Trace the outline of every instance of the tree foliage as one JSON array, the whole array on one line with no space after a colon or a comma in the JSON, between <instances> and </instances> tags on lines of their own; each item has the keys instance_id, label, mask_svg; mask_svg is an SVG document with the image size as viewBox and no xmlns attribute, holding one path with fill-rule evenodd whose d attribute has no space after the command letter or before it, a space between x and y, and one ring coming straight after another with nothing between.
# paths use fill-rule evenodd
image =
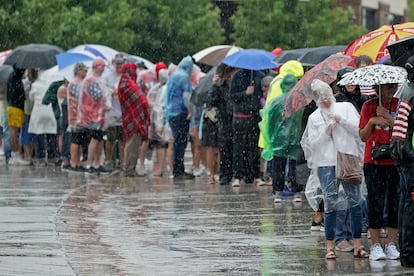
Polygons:
<instances>
[{"instance_id":1,"label":"tree foliage","mask_svg":"<svg viewBox=\"0 0 414 276\"><path fill-rule=\"evenodd\" d=\"M115 0L55 0L51 1L47 0L0 0L0 48L7 49L29 43L46 43L58 45L64 49L69 49L81 44L103 44L118 50L141 56L151 60L163 60L167 62L187 54L192 54L196 51L214 44L221 44L224 40L223 31L220 26L220 11L210 1L188 0L161 0L157 1L147 0Z\"/></svg>"},{"instance_id":2,"label":"tree foliage","mask_svg":"<svg viewBox=\"0 0 414 276\"><path fill-rule=\"evenodd\" d=\"M4 50L28 43L46 43L58 45L64 49L69 49L81 44L103 44L118 50L143 57L153 61L177 62L185 55L192 54L208 46L225 43L224 31L220 24L220 10L209 0L70 0L0 0L0 49ZM364 30L359 27L349 24L349 19L352 15L351 10L332 9L333 0L312 0L307 2L296 0L239 0L237 12L232 18L236 32L233 36L235 44L244 47L253 47L271 50L277 46L286 49L324 45L345 44L360 35Z\"/></svg>"},{"instance_id":3,"label":"tree foliage","mask_svg":"<svg viewBox=\"0 0 414 276\"><path fill-rule=\"evenodd\" d=\"M276 47L280 47L284 49L291 49L309 47L315 47L325 45L338 45L347 44L362 34L366 32L365 28L350 23L350 19L353 15L353 11L351 8L344 10L333 6L335 1L331 0L314 0L310 1L288 0L250 0L248 1L240 1L238 9L232 18L236 30L233 36L235 44L242 47L255 48L260 48L271 50Z\"/></svg>"}]
</instances>

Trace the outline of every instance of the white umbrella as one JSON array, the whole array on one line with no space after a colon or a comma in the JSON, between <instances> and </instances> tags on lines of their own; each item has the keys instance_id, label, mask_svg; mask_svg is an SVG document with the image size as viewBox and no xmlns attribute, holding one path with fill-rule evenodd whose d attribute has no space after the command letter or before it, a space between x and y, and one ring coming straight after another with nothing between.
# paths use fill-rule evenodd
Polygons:
<instances>
[{"instance_id":1,"label":"white umbrella","mask_svg":"<svg viewBox=\"0 0 414 276\"><path fill-rule=\"evenodd\" d=\"M343 78L337 83L340 85L346 85L350 84L355 85L376 85L396 83L401 84L407 80L407 72L404 68L397 66L393 66L381 64L376 64L368 66L357 69L352 72L345 74ZM380 105L381 103L381 93L378 94Z\"/></svg>"},{"instance_id":2,"label":"white umbrella","mask_svg":"<svg viewBox=\"0 0 414 276\"><path fill-rule=\"evenodd\" d=\"M212 46L199 51L193 55L194 60L199 63L205 64L213 66L218 66L224 58L242 49L242 48L232 45L215 45L217 46Z\"/></svg>"},{"instance_id":3,"label":"white umbrella","mask_svg":"<svg viewBox=\"0 0 414 276\"><path fill-rule=\"evenodd\" d=\"M340 85L376 85L392 83L402 83L406 81L407 77L407 73L405 69L401 67L381 64L376 64L357 69L352 72L345 74L343 78L337 83Z\"/></svg>"}]
</instances>

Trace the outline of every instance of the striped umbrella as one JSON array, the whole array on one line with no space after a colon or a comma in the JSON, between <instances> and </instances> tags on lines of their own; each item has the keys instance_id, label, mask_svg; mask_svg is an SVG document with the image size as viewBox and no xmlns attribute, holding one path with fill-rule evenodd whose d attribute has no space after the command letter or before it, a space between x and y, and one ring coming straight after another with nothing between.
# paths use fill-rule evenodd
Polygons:
<instances>
[{"instance_id":1,"label":"striped umbrella","mask_svg":"<svg viewBox=\"0 0 414 276\"><path fill-rule=\"evenodd\" d=\"M395 25L385 25L358 38L350 43L344 51L344 54L350 56L354 58L360 55L366 55L370 56L375 64L381 58L386 55L389 54L386 46L400 39L414 34L414 22L409 22Z\"/></svg>"}]
</instances>

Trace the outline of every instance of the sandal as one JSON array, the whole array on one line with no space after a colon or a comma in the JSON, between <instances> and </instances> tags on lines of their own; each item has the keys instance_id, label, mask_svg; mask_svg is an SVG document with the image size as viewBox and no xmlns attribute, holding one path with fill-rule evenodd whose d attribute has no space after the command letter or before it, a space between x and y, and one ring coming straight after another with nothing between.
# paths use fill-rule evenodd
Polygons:
<instances>
[{"instance_id":1,"label":"sandal","mask_svg":"<svg viewBox=\"0 0 414 276\"><path fill-rule=\"evenodd\" d=\"M214 176L211 176L209 179L208 184L215 184L215 180Z\"/></svg>"},{"instance_id":2,"label":"sandal","mask_svg":"<svg viewBox=\"0 0 414 276\"><path fill-rule=\"evenodd\" d=\"M336 259L336 254L334 250L335 249L329 249L326 254L325 257L328 260L332 260Z\"/></svg>"},{"instance_id":3,"label":"sandal","mask_svg":"<svg viewBox=\"0 0 414 276\"><path fill-rule=\"evenodd\" d=\"M357 258L369 258L369 253L366 252L364 247L362 246L361 246L356 249L357 250L355 254L355 248L354 251L354 257Z\"/></svg>"}]
</instances>

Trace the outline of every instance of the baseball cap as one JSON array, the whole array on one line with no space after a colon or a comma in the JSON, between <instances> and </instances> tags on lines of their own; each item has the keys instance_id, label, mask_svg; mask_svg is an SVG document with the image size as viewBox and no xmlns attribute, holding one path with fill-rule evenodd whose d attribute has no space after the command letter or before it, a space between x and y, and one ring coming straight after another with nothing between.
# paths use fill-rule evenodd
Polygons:
<instances>
[{"instance_id":1,"label":"baseball cap","mask_svg":"<svg viewBox=\"0 0 414 276\"><path fill-rule=\"evenodd\" d=\"M123 54L121 53L119 53L115 55L113 59L113 63L118 64L124 63L125 62L125 58Z\"/></svg>"},{"instance_id":2,"label":"baseball cap","mask_svg":"<svg viewBox=\"0 0 414 276\"><path fill-rule=\"evenodd\" d=\"M136 63L137 67L144 68L144 69L148 69L144 62L142 61Z\"/></svg>"},{"instance_id":3,"label":"baseball cap","mask_svg":"<svg viewBox=\"0 0 414 276\"><path fill-rule=\"evenodd\" d=\"M103 59L98 57L99 58L95 58L93 61L92 67L104 66L106 65L104 60Z\"/></svg>"},{"instance_id":4,"label":"baseball cap","mask_svg":"<svg viewBox=\"0 0 414 276\"><path fill-rule=\"evenodd\" d=\"M88 68L84 63L80 62L78 63L76 63L74 67L74 74L76 74L80 71L85 70L83 71L88 71Z\"/></svg>"}]
</instances>

